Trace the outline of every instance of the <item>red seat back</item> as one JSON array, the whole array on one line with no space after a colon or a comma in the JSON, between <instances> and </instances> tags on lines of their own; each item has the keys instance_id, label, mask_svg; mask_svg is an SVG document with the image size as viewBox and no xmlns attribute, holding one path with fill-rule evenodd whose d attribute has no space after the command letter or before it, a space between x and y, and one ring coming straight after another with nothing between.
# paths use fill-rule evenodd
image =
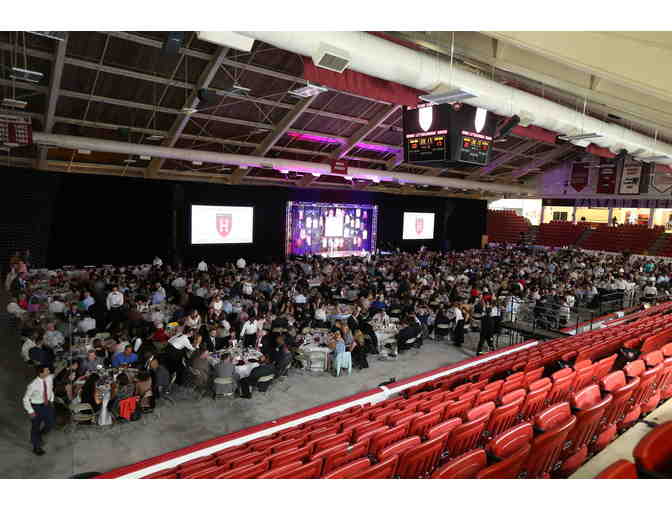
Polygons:
<instances>
[{"instance_id":1,"label":"red seat back","mask_svg":"<svg viewBox=\"0 0 672 510\"><path fill-rule=\"evenodd\" d=\"M396 474L401 478L427 478L437 465L443 450L444 438L438 437L426 442L415 448L404 451L400 456Z\"/></svg>"},{"instance_id":2,"label":"red seat back","mask_svg":"<svg viewBox=\"0 0 672 510\"><path fill-rule=\"evenodd\" d=\"M230 469L216 476L217 479L246 479L255 478L267 471L267 463L259 463L257 464L249 464L238 467L239 468Z\"/></svg>"},{"instance_id":3,"label":"red seat back","mask_svg":"<svg viewBox=\"0 0 672 510\"><path fill-rule=\"evenodd\" d=\"M403 454L407 450L415 448L421 444L421 439L417 436L412 436L407 438L403 439L384 448L379 452L378 458L380 462L389 458L390 457L399 455Z\"/></svg>"},{"instance_id":4,"label":"red seat back","mask_svg":"<svg viewBox=\"0 0 672 510\"><path fill-rule=\"evenodd\" d=\"M571 392L575 374L569 369L563 369L558 372L565 372L561 375L554 374L555 377L552 377L553 383L550 391L546 398L547 404L548 406L567 400Z\"/></svg>"},{"instance_id":5,"label":"red seat back","mask_svg":"<svg viewBox=\"0 0 672 510\"><path fill-rule=\"evenodd\" d=\"M595 436L601 421L607 409L613 400L612 396L608 394L603 398L601 398L598 385L591 385L580 392L573 398L573 405L576 410L575 415L577 421L575 426L569 433L565 447L566 451L564 456L568 456L589 444Z\"/></svg>"},{"instance_id":6,"label":"red seat back","mask_svg":"<svg viewBox=\"0 0 672 510\"><path fill-rule=\"evenodd\" d=\"M466 412L465 417L467 421L472 421L479 418L484 417L489 418L496 406L494 402L486 402Z\"/></svg>"},{"instance_id":7,"label":"red seat back","mask_svg":"<svg viewBox=\"0 0 672 510\"><path fill-rule=\"evenodd\" d=\"M354 445L350 445L343 449L332 453L325 458L325 462L323 468L323 473L329 473L342 466L362 457L364 457L368 454L369 446L369 441L364 441Z\"/></svg>"},{"instance_id":8,"label":"red seat back","mask_svg":"<svg viewBox=\"0 0 672 510\"><path fill-rule=\"evenodd\" d=\"M462 424L456 427L448 438L446 444L446 450L450 458L454 458L471 449L475 448L481 439L488 417L484 416Z\"/></svg>"},{"instance_id":9,"label":"red seat back","mask_svg":"<svg viewBox=\"0 0 672 510\"><path fill-rule=\"evenodd\" d=\"M532 425L528 422L524 422L500 434L489 441L486 448L490 456L498 460L504 459L509 457L520 450L526 445L530 444L533 439L534 433Z\"/></svg>"},{"instance_id":10,"label":"red seat back","mask_svg":"<svg viewBox=\"0 0 672 510\"><path fill-rule=\"evenodd\" d=\"M615 362L617 358L617 353L610 356L599 361L595 363L595 367L593 376L595 381L599 381L603 377L611 372Z\"/></svg>"},{"instance_id":11,"label":"red seat back","mask_svg":"<svg viewBox=\"0 0 672 510\"><path fill-rule=\"evenodd\" d=\"M594 374L595 366L586 361L577 363L577 366L582 365L578 368L575 367L575 378L573 384L572 391L577 391L592 383Z\"/></svg>"},{"instance_id":12,"label":"red seat back","mask_svg":"<svg viewBox=\"0 0 672 510\"><path fill-rule=\"evenodd\" d=\"M542 384L536 389L530 390L525 399L521 408L520 413L523 419L530 420L543 409L547 407L546 402L546 398L550 391L550 384ZM542 381L537 381L538 383Z\"/></svg>"},{"instance_id":13,"label":"red seat back","mask_svg":"<svg viewBox=\"0 0 672 510\"><path fill-rule=\"evenodd\" d=\"M329 472L321 478L330 479L357 478L357 475L363 472L371 465L371 461L367 458L360 458L339 467Z\"/></svg>"},{"instance_id":14,"label":"red seat back","mask_svg":"<svg viewBox=\"0 0 672 510\"><path fill-rule=\"evenodd\" d=\"M494 410L490 416L486 426L485 435L487 437L493 437L510 428L518 421L520 410L522 403L520 400L516 400L508 404L504 404L494 409Z\"/></svg>"},{"instance_id":15,"label":"red seat back","mask_svg":"<svg viewBox=\"0 0 672 510\"><path fill-rule=\"evenodd\" d=\"M517 478L521 472L525 463L529 456L531 449L531 444L526 444L514 454L505 459L495 463L481 470L477 473L476 478L483 479L508 479Z\"/></svg>"},{"instance_id":16,"label":"red seat back","mask_svg":"<svg viewBox=\"0 0 672 510\"><path fill-rule=\"evenodd\" d=\"M311 453L309 447L302 447L300 448L293 448L268 457L269 467L271 469L277 468L296 461L304 461L308 459Z\"/></svg>"},{"instance_id":17,"label":"red seat back","mask_svg":"<svg viewBox=\"0 0 672 510\"><path fill-rule=\"evenodd\" d=\"M421 437L425 437L429 429L440 422L442 411L436 411L416 417L410 424L408 435L417 435Z\"/></svg>"},{"instance_id":18,"label":"red seat back","mask_svg":"<svg viewBox=\"0 0 672 510\"><path fill-rule=\"evenodd\" d=\"M391 455L390 457L368 468L349 478L366 479L385 479L392 478L395 474L399 459L399 455Z\"/></svg>"},{"instance_id":19,"label":"red seat back","mask_svg":"<svg viewBox=\"0 0 672 510\"><path fill-rule=\"evenodd\" d=\"M426 435L428 439L433 439L437 437L444 437L445 440L453 430L462 423L462 419L458 417L455 417L442 422L435 425L428 430Z\"/></svg>"},{"instance_id":20,"label":"red seat back","mask_svg":"<svg viewBox=\"0 0 672 510\"><path fill-rule=\"evenodd\" d=\"M369 453L377 457L382 449L408 436L408 424L403 424L398 426L391 428L372 437L369 446Z\"/></svg>"},{"instance_id":21,"label":"red seat back","mask_svg":"<svg viewBox=\"0 0 672 510\"><path fill-rule=\"evenodd\" d=\"M601 379L600 384L605 394L610 394L613 398L611 403L607 409L603 418L604 427L614 424L619 424L624 418L630 405L630 401L636 388L640 382L639 378L635 377L626 383L624 372L620 370L607 375Z\"/></svg>"},{"instance_id":22,"label":"red seat back","mask_svg":"<svg viewBox=\"0 0 672 510\"><path fill-rule=\"evenodd\" d=\"M500 399L501 404L508 404L514 402L518 402L522 404L527 394L527 390L520 388L521 389L514 390L501 396Z\"/></svg>"},{"instance_id":23,"label":"red seat back","mask_svg":"<svg viewBox=\"0 0 672 510\"><path fill-rule=\"evenodd\" d=\"M599 473L595 478L600 479L637 479L638 476L636 467L634 463L624 460L618 460Z\"/></svg>"},{"instance_id":24,"label":"red seat back","mask_svg":"<svg viewBox=\"0 0 672 510\"><path fill-rule=\"evenodd\" d=\"M532 444L532 449L525 464L524 471L527 477L540 478L545 478L549 477L552 470L556 467L556 463L561 455L564 443L569 433L576 423L576 418L570 415L564 422L553 428L535 437Z\"/></svg>"},{"instance_id":25,"label":"red seat back","mask_svg":"<svg viewBox=\"0 0 672 510\"><path fill-rule=\"evenodd\" d=\"M448 462L434 471L431 478L440 479L455 479L472 478L487 465L487 458L485 450L481 449L477 449L466 453Z\"/></svg>"},{"instance_id":26,"label":"red seat back","mask_svg":"<svg viewBox=\"0 0 672 510\"><path fill-rule=\"evenodd\" d=\"M443 421L456 417L463 417L468 410L472 408L471 402L468 400L462 400L453 403L446 407L443 414L442 419Z\"/></svg>"},{"instance_id":27,"label":"red seat back","mask_svg":"<svg viewBox=\"0 0 672 510\"><path fill-rule=\"evenodd\" d=\"M633 452L634 459L638 470L643 476L659 478L672 478L672 420L655 428L639 441Z\"/></svg>"}]
</instances>

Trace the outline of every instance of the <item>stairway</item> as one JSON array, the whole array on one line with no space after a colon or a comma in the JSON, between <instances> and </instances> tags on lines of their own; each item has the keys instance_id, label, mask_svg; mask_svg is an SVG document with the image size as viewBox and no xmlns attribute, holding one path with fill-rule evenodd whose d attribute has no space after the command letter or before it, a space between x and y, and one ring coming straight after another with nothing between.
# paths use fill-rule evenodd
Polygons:
<instances>
[{"instance_id":1,"label":"stairway","mask_svg":"<svg viewBox=\"0 0 672 510\"><path fill-rule=\"evenodd\" d=\"M588 240L588 238L592 235L593 231L594 230L588 229L586 229L577 239L575 245L575 246L580 247L581 247L584 242Z\"/></svg>"},{"instance_id":2,"label":"stairway","mask_svg":"<svg viewBox=\"0 0 672 510\"><path fill-rule=\"evenodd\" d=\"M670 240L672 239L672 235L667 233L662 233L656 240L649 248L647 252L651 255L658 255L661 250L665 247L670 244Z\"/></svg>"}]
</instances>

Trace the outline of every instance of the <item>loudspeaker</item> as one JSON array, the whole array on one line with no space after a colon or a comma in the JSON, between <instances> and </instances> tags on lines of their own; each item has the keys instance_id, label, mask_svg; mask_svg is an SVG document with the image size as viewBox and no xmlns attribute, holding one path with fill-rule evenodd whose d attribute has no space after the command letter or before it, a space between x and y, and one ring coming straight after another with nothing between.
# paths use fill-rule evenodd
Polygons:
<instances>
[{"instance_id":1,"label":"loudspeaker","mask_svg":"<svg viewBox=\"0 0 672 510\"><path fill-rule=\"evenodd\" d=\"M177 55L183 44L186 36L186 32L169 32L163 45L161 52L161 54L165 56L170 55Z\"/></svg>"}]
</instances>

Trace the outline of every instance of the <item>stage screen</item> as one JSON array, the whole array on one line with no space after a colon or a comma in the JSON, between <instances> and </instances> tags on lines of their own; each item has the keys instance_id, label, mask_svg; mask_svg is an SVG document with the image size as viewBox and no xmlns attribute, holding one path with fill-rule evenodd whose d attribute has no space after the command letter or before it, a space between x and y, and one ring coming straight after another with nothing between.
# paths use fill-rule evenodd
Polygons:
<instances>
[{"instance_id":1,"label":"stage screen","mask_svg":"<svg viewBox=\"0 0 672 510\"><path fill-rule=\"evenodd\" d=\"M286 221L287 225L286 255L321 255L331 257L337 257L359 255L374 252L376 248L377 206L360 204L337 204L306 202L295 202L290 201L287 205Z\"/></svg>"},{"instance_id":2,"label":"stage screen","mask_svg":"<svg viewBox=\"0 0 672 510\"><path fill-rule=\"evenodd\" d=\"M211 244L253 243L253 207L214 206L192 205L191 210L191 245Z\"/></svg>"},{"instance_id":3,"label":"stage screen","mask_svg":"<svg viewBox=\"0 0 672 510\"><path fill-rule=\"evenodd\" d=\"M403 232L402 239L407 240L434 239L434 231L435 213L409 212L404 212L403 219Z\"/></svg>"}]
</instances>

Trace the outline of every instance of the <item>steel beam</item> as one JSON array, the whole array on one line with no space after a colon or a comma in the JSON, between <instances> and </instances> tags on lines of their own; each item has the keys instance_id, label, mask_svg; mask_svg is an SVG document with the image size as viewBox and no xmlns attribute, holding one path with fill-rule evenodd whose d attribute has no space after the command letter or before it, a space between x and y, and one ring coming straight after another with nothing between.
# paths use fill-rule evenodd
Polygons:
<instances>
[{"instance_id":1,"label":"steel beam","mask_svg":"<svg viewBox=\"0 0 672 510\"><path fill-rule=\"evenodd\" d=\"M482 168L475 171L472 175L474 177L482 176L490 173L499 167L516 158L524 155L525 152L541 144L539 141L533 140L529 140L517 145L512 152L508 152L492 161L491 163Z\"/></svg>"},{"instance_id":2,"label":"steel beam","mask_svg":"<svg viewBox=\"0 0 672 510\"><path fill-rule=\"evenodd\" d=\"M541 155L531 163L519 169L512 172L511 175L514 178L519 178L526 175L534 170L538 169L541 166L566 155L572 152L574 152L580 149L571 144L568 144L559 146L552 150Z\"/></svg>"},{"instance_id":3,"label":"steel beam","mask_svg":"<svg viewBox=\"0 0 672 510\"><path fill-rule=\"evenodd\" d=\"M185 102L183 109L194 109L199 103L198 91L209 86L219 70L221 65L230 48L220 47L212 57L208 64L199 77L194 87ZM182 134L189 120L190 115L182 111L175 119L168 133L168 136L162 141L162 145L168 147L173 147ZM160 158L153 158L150 163L145 173L146 177L153 178L157 176L165 160Z\"/></svg>"},{"instance_id":4,"label":"steel beam","mask_svg":"<svg viewBox=\"0 0 672 510\"><path fill-rule=\"evenodd\" d=\"M43 125L44 132L50 133L53 129L55 113L59 95L60 87L65 60L66 51L69 34L66 32L65 38L56 42L56 49L54 59L52 63L52 67L47 99L47 106ZM47 155L47 149L42 147L39 151L38 168L41 168L45 163Z\"/></svg>"},{"instance_id":5,"label":"steel beam","mask_svg":"<svg viewBox=\"0 0 672 510\"><path fill-rule=\"evenodd\" d=\"M344 156L361 141L362 141L394 113L399 110L400 106L398 104L385 108L375 116L364 126L360 128L351 136L348 139L344 145L334 149L331 154L331 159L338 160Z\"/></svg>"}]
</instances>

